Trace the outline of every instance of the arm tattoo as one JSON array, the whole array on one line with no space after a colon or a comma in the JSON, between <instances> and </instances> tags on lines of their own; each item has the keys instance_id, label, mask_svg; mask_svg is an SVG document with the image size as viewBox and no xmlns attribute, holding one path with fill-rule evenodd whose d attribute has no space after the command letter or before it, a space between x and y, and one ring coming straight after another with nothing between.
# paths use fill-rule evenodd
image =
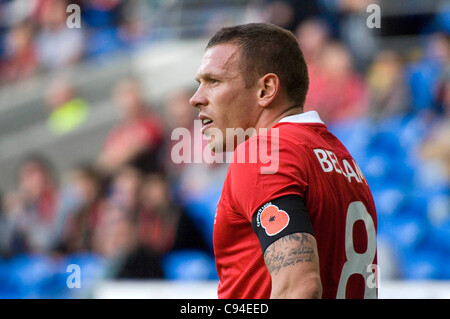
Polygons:
<instances>
[{"instance_id":1,"label":"arm tattoo","mask_svg":"<svg viewBox=\"0 0 450 319\"><path fill-rule=\"evenodd\" d=\"M314 257L314 252L313 245L308 234L304 233L295 233L283 237L276 241L267 248L264 254L264 259L268 270L270 274L278 274L281 268L305 262L312 262Z\"/></svg>"}]
</instances>

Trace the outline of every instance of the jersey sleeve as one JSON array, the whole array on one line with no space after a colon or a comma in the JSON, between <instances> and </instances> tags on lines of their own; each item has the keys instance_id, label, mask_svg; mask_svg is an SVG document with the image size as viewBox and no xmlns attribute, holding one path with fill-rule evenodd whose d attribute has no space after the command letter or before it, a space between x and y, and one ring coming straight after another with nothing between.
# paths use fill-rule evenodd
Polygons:
<instances>
[{"instance_id":1,"label":"jersey sleeve","mask_svg":"<svg viewBox=\"0 0 450 319\"><path fill-rule=\"evenodd\" d=\"M230 198L233 208L246 219L251 222L254 213L264 204L274 199L287 195L298 195L304 198L308 186L306 180L307 169L301 147L295 145L284 139L258 135L239 145L234 154L229 173L233 191Z\"/></svg>"}]
</instances>

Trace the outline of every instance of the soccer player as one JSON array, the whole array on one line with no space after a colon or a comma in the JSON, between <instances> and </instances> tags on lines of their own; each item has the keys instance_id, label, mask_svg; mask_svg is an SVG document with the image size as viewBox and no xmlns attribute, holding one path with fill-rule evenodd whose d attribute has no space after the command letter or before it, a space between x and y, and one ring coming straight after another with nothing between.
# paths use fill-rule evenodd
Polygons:
<instances>
[{"instance_id":1,"label":"soccer player","mask_svg":"<svg viewBox=\"0 0 450 319\"><path fill-rule=\"evenodd\" d=\"M369 187L357 164L339 140L329 132L316 111L303 113L303 107L308 88L307 67L297 41L292 33L273 25L257 23L222 28L210 39L196 76L199 86L189 103L199 110L199 118L202 122L202 131L214 151L235 149L217 208L214 224L213 242L219 282L218 298L376 298L376 211ZM260 156L255 160L242 159L238 154L257 155L263 145L267 145L271 158L277 160L277 169L263 170L268 162ZM238 145L229 145L239 140L238 136L229 136L240 128L248 132L257 132Z\"/></svg>"}]
</instances>

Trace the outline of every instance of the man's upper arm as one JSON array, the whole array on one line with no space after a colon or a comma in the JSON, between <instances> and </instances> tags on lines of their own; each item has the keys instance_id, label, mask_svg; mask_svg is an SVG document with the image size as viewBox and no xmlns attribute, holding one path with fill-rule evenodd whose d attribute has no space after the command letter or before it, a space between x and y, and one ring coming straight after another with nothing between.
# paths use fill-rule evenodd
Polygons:
<instances>
[{"instance_id":1,"label":"man's upper arm","mask_svg":"<svg viewBox=\"0 0 450 319\"><path fill-rule=\"evenodd\" d=\"M316 240L311 234L305 233L295 233L284 236L273 243L265 250L264 259L268 270L272 279L272 287L271 298L321 298L322 289L320 279L319 261Z\"/></svg>"},{"instance_id":2,"label":"man's upper arm","mask_svg":"<svg viewBox=\"0 0 450 319\"><path fill-rule=\"evenodd\" d=\"M260 242L267 268L272 278L272 297L289 298L311 298L321 296L321 291L319 265L317 246L311 221L307 212L304 199L298 195L286 195L272 200L259 208L252 217L252 226Z\"/></svg>"}]
</instances>

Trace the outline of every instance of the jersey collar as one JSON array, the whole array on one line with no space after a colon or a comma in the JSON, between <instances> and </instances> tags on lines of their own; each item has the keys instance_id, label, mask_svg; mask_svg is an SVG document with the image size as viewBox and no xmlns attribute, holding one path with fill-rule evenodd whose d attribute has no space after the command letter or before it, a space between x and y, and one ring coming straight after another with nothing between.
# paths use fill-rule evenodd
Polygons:
<instances>
[{"instance_id":1,"label":"jersey collar","mask_svg":"<svg viewBox=\"0 0 450 319\"><path fill-rule=\"evenodd\" d=\"M315 111L309 111L299 114L291 115L283 118L278 122L281 123L286 122L297 123L309 123L324 124L324 123L320 118L319 114Z\"/></svg>"}]
</instances>

